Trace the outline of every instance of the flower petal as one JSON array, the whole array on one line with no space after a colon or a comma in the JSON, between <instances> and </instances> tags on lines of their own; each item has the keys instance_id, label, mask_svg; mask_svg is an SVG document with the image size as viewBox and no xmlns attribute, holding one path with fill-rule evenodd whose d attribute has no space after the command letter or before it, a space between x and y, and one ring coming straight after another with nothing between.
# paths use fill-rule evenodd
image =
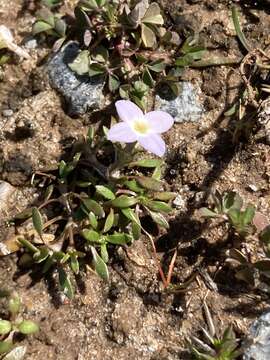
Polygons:
<instances>
[{"instance_id":1,"label":"flower petal","mask_svg":"<svg viewBox=\"0 0 270 360\"><path fill-rule=\"evenodd\" d=\"M145 117L148 121L151 127L153 133L162 133L167 131L173 126L174 120L171 115L163 111L151 111L144 115Z\"/></svg>"},{"instance_id":2,"label":"flower petal","mask_svg":"<svg viewBox=\"0 0 270 360\"><path fill-rule=\"evenodd\" d=\"M143 148L147 150L160 157L162 157L164 154L166 150L166 146L164 140L157 134L151 134L151 135L138 138L138 141Z\"/></svg>"},{"instance_id":3,"label":"flower petal","mask_svg":"<svg viewBox=\"0 0 270 360\"><path fill-rule=\"evenodd\" d=\"M143 118L144 116L143 112L142 111L137 105L132 102L128 100L120 100L115 103L115 104L118 115L121 120L125 122L131 123L133 120Z\"/></svg>"},{"instance_id":4,"label":"flower petal","mask_svg":"<svg viewBox=\"0 0 270 360\"><path fill-rule=\"evenodd\" d=\"M113 142L118 141L118 142L131 143L136 141L137 140L137 136L136 135L132 130L128 124L123 122L120 122L120 123L113 125L109 131L108 130L107 139Z\"/></svg>"}]
</instances>

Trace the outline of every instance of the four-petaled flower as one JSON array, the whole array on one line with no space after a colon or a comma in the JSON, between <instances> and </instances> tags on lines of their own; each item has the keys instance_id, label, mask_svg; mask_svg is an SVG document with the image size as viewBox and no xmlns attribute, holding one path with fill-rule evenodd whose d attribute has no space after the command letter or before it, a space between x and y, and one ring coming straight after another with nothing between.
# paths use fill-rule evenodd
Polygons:
<instances>
[{"instance_id":1,"label":"four-petaled flower","mask_svg":"<svg viewBox=\"0 0 270 360\"><path fill-rule=\"evenodd\" d=\"M113 142L117 141L119 142L130 143L138 141L139 144L145 149L160 157L163 156L166 150L166 146L164 141L161 137L160 134L165 132L173 126L174 120L168 113L161 111L152 111L144 114L140 108L132 102L127 100L121 100L116 102L115 106L119 117L122 121L112 126L107 135L108 139Z\"/></svg>"}]
</instances>

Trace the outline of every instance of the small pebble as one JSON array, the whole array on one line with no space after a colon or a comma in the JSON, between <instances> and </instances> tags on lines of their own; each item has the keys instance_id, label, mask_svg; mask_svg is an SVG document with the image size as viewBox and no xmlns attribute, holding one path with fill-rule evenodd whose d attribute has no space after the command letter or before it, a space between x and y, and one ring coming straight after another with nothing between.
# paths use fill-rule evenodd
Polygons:
<instances>
[{"instance_id":1,"label":"small pebble","mask_svg":"<svg viewBox=\"0 0 270 360\"><path fill-rule=\"evenodd\" d=\"M25 48L29 49L33 49L37 48L37 46L38 44L36 39L32 39L32 38L30 39L24 44Z\"/></svg>"},{"instance_id":2,"label":"small pebble","mask_svg":"<svg viewBox=\"0 0 270 360\"><path fill-rule=\"evenodd\" d=\"M6 109L2 111L2 115L5 117L11 117L14 113L12 109Z\"/></svg>"}]
</instances>

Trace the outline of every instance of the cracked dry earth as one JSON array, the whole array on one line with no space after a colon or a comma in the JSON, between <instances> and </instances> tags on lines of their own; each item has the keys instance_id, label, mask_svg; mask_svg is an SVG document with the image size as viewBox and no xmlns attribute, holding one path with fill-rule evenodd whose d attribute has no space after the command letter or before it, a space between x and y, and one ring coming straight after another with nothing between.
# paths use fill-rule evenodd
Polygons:
<instances>
[{"instance_id":1,"label":"cracked dry earth","mask_svg":"<svg viewBox=\"0 0 270 360\"><path fill-rule=\"evenodd\" d=\"M233 144L231 130L236 120L222 117L222 113L233 101L237 95L241 79L237 69L223 66L201 70L186 69L182 80L190 81L200 89L200 99L206 111L199 122L177 124L166 136L168 147L166 178L172 191L177 191L181 200L170 219L171 228L168 233L156 233L155 237L160 259L166 264L171 257L175 245L179 249L174 268L173 284L185 282L199 265L215 281L216 289L211 288L200 274L184 291L171 294L162 291L151 249L146 239L141 239L125 250L118 248L110 264L110 284L105 284L90 271L77 277L78 291L74 300L67 303L55 286L55 274L44 280L38 279L38 274L33 278L26 272L21 272L17 267L18 255L14 254L0 258L0 287L5 286L17 290L24 304L24 316L39 322L41 331L36 335L20 341L27 346L26 360L48 359L61 360L176 360L188 360L190 356L187 350L186 339L191 333L195 334L205 323L202 310L202 300L207 294L207 301L216 323L222 328L231 323L240 339L246 336L250 323L267 308L267 297L248 288L246 284L236 281L233 273L224 262L224 253L231 244L225 227L221 225L211 226L200 219L197 214L197 209L204 204L204 198L209 189L217 188L221 191L236 189L247 202L255 204L258 210L269 216L270 197L269 186L269 146L251 133L249 141ZM65 106L57 93L49 87L44 64L50 50L42 43L29 50L31 58L20 63L17 59L4 67L1 74L0 93L0 179L10 183L8 202L1 202L0 238L2 242L14 234L14 228L6 226L5 221L17 212L38 201L38 190L30 186L31 175L35 171L55 166L61 157L71 152L72 144L86 134L91 118L89 114L81 118L71 120L65 112ZM230 14L231 1L194 1L177 0L173 3L163 0L162 5L171 16L179 33L199 31L206 47L216 55L241 56L241 49L234 35ZM33 23L34 1L0 0L0 21L12 30L18 43L23 42ZM243 13L242 22L248 38L256 46L269 44L270 14L266 7L252 7L249 2L235 1ZM259 252L258 243L242 244L246 252ZM8 117L3 115L5 110L11 110ZM72 1L66 1L66 7L72 6Z\"/></svg>"}]
</instances>

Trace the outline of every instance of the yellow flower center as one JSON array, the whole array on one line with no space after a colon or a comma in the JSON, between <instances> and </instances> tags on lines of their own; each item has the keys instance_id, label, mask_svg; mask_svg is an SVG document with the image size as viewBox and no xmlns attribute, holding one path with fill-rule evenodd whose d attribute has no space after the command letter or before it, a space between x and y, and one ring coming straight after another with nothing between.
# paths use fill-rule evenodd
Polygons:
<instances>
[{"instance_id":1,"label":"yellow flower center","mask_svg":"<svg viewBox=\"0 0 270 360\"><path fill-rule=\"evenodd\" d=\"M149 132L150 128L149 124L143 119L138 119L133 122L133 130L141 135L145 135Z\"/></svg>"}]
</instances>

